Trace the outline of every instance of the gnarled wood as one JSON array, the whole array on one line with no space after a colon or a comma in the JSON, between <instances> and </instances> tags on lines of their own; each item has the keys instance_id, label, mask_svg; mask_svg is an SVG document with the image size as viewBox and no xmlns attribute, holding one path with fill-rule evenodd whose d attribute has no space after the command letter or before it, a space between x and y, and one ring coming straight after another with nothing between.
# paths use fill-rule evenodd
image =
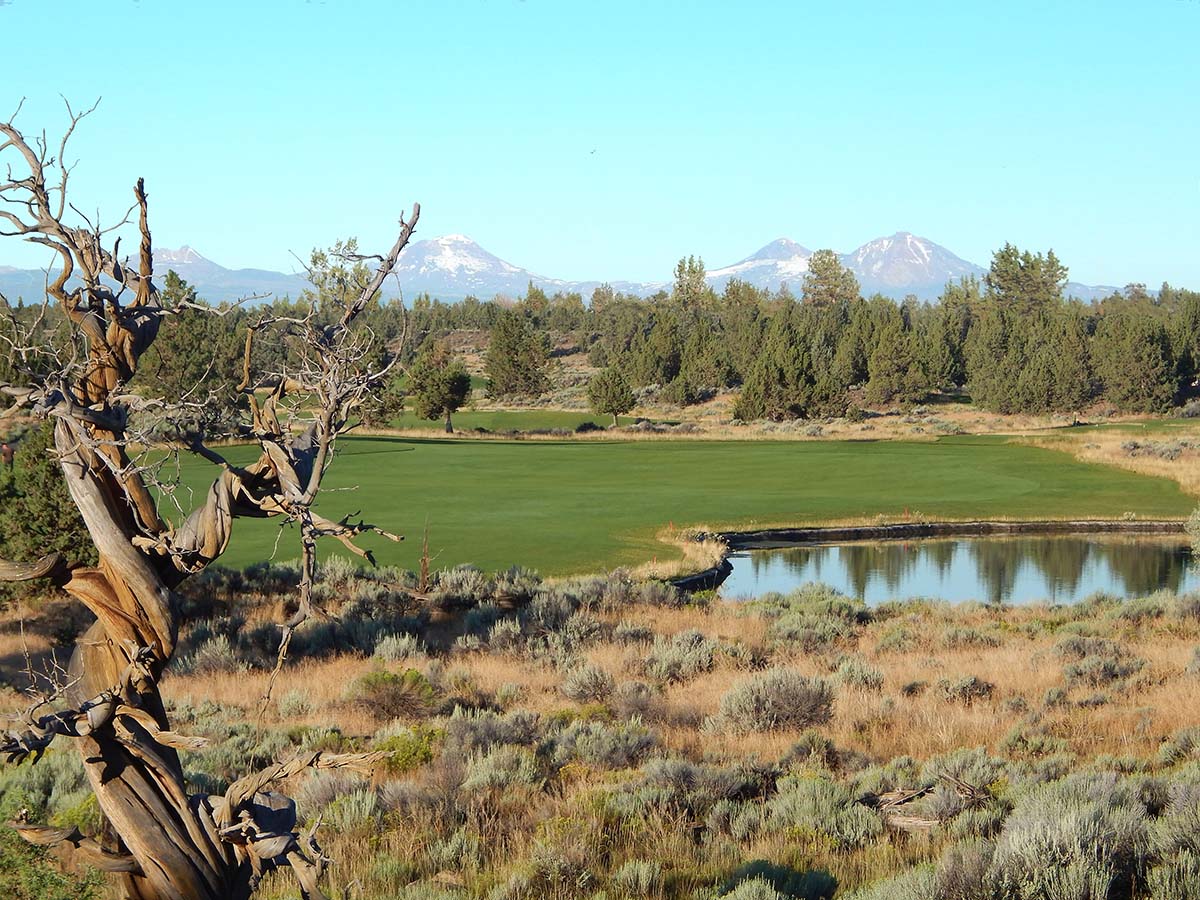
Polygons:
<instances>
[{"instance_id":1,"label":"gnarled wood","mask_svg":"<svg viewBox=\"0 0 1200 900\"><path fill-rule=\"evenodd\" d=\"M386 373L362 370L365 348L351 327L388 277L416 227L420 209L416 205L392 248L348 298L333 325L322 326L314 316L278 322L268 316L249 329L241 387L253 416L248 428L261 449L256 462L236 468L198 440L185 448L222 467L200 505L175 528L163 520L140 468L131 462L126 423L138 400L126 389L165 314L155 283L146 187L139 179L133 195L139 241L136 271L119 256L119 240L107 250L100 227L73 227L64 221L69 170L60 165L66 140L53 158L42 144L30 144L12 122L0 123L0 156L12 153L26 171L0 183L0 231L46 246L57 254L61 269L47 291L72 324L81 355L28 385L1 386L24 407L55 420L54 441L69 492L99 553L96 566L79 567L56 553L34 563L0 562L0 580L50 579L93 611L97 620L78 642L69 665L71 708L43 713L41 702L28 712L23 729L0 737L0 750L14 760L36 760L55 739L75 742L101 810L119 840L118 848L103 847L76 831L18 823L20 832L35 843L67 843L86 860L122 878L127 896L139 900L244 900L267 870L285 865L294 869L303 897L324 900L318 882L327 864L312 831L298 833L294 805L273 789L306 768L365 767L378 756L310 754L239 780L222 797L188 796L177 749L199 749L201 742L171 730L157 684L175 651L181 623L178 584L221 557L239 516L285 516L301 528L302 577L298 611L285 625L278 661L281 666L293 630L311 611L316 541L331 536L368 558L352 541L367 530L400 540L363 522L331 521L312 512L337 436L344 432L355 407ZM274 324L288 328L304 345L303 367L274 377L274 390L261 401L250 369L253 338ZM312 392L317 408L307 429L294 434L280 421L279 406L296 388ZM67 138L82 116L72 114Z\"/></svg>"}]
</instances>

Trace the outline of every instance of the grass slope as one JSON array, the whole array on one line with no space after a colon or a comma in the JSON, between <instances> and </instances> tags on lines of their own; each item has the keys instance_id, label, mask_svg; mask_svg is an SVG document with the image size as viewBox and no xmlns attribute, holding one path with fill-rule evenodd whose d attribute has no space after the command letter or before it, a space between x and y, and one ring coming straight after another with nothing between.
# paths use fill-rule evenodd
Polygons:
<instances>
[{"instance_id":1,"label":"grass slope","mask_svg":"<svg viewBox=\"0 0 1200 900\"><path fill-rule=\"evenodd\" d=\"M353 491L331 491L321 503L324 514L338 516L361 509L366 520L407 536L401 546L368 536L364 541L376 551L380 563L415 568L426 521L437 568L470 562L488 570L519 564L547 574L564 574L638 563L673 553L654 538L663 525L759 526L921 513L931 518L1027 518L1118 517L1128 511L1144 517L1183 517L1196 503L1171 481L1081 462L1064 453L1014 444L995 437L953 437L930 442L712 442L690 441L587 442L496 442L361 437L346 440L325 484ZM239 519L224 565L243 566L272 556L278 524ZM194 462L183 470L184 482L200 496L212 469ZM294 532L282 535L276 558L297 556ZM248 462L253 448L229 448L233 461Z\"/></svg>"}]
</instances>

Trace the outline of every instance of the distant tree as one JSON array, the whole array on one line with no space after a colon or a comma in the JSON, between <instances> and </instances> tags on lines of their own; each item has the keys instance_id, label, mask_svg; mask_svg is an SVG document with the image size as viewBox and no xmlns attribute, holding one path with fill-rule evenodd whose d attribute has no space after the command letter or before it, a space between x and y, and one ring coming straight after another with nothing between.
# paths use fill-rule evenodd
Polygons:
<instances>
[{"instance_id":1,"label":"distant tree","mask_svg":"<svg viewBox=\"0 0 1200 900\"><path fill-rule=\"evenodd\" d=\"M709 290L706 280L706 272L703 259L692 256L679 259L674 271L674 283L671 298L684 307L694 307L702 302Z\"/></svg>"},{"instance_id":2,"label":"distant tree","mask_svg":"<svg viewBox=\"0 0 1200 900\"><path fill-rule=\"evenodd\" d=\"M1009 242L994 253L989 271L984 278L989 299L1007 308L1022 313L1045 308L1061 300L1068 273L1051 249L1046 255L1021 251Z\"/></svg>"},{"instance_id":3,"label":"distant tree","mask_svg":"<svg viewBox=\"0 0 1200 900\"><path fill-rule=\"evenodd\" d=\"M144 354L132 383L135 388L175 406L180 414L172 418L174 426L209 436L230 432L239 404L238 382L240 377L245 336L244 316L233 312L221 317L207 311L192 286L173 271L167 271L160 294L164 303L177 310L176 314L165 319L160 326L157 338Z\"/></svg>"},{"instance_id":4,"label":"distant tree","mask_svg":"<svg viewBox=\"0 0 1200 900\"><path fill-rule=\"evenodd\" d=\"M1170 406L1178 392L1177 368L1171 355L1170 340L1164 323L1132 312L1103 316L1096 330L1093 349L1096 373L1101 382L1104 397L1124 412L1162 412Z\"/></svg>"},{"instance_id":5,"label":"distant tree","mask_svg":"<svg viewBox=\"0 0 1200 900\"><path fill-rule=\"evenodd\" d=\"M485 369L488 379L488 393L494 397L535 397L548 389L548 380L545 373L547 356L546 347L542 337L536 333L527 319L516 310L504 310L490 330L488 347L485 356Z\"/></svg>"},{"instance_id":6,"label":"distant tree","mask_svg":"<svg viewBox=\"0 0 1200 900\"><path fill-rule=\"evenodd\" d=\"M401 415L405 407L405 391L403 379L399 377L394 377L378 391L365 398L358 410L361 423L370 428L387 428Z\"/></svg>"},{"instance_id":7,"label":"distant tree","mask_svg":"<svg viewBox=\"0 0 1200 900\"><path fill-rule=\"evenodd\" d=\"M869 359L869 379L866 389L866 398L873 403L910 403L919 400L925 392L921 369L914 357L912 335L897 312L895 320L879 331Z\"/></svg>"},{"instance_id":8,"label":"distant tree","mask_svg":"<svg viewBox=\"0 0 1200 900\"><path fill-rule=\"evenodd\" d=\"M612 416L614 428L618 423L618 416L632 409L635 403L635 398L629 386L618 369L609 367L593 376L588 385L588 393L589 401L594 411Z\"/></svg>"},{"instance_id":9,"label":"distant tree","mask_svg":"<svg viewBox=\"0 0 1200 900\"><path fill-rule=\"evenodd\" d=\"M0 467L0 559L31 562L53 552L70 553L83 564L94 565L98 557L82 518L68 491L54 446L54 425L45 420L30 429L15 444L13 468ZM0 598L36 593L45 589L44 585L26 582L5 583L0 580Z\"/></svg>"},{"instance_id":10,"label":"distant tree","mask_svg":"<svg viewBox=\"0 0 1200 900\"><path fill-rule=\"evenodd\" d=\"M804 276L802 288L802 298L805 303L817 306L827 306L850 302L859 296L860 287L853 273L843 265L834 251L826 249L815 251L809 261L808 270Z\"/></svg>"},{"instance_id":11,"label":"distant tree","mask_svg":"<svg viewBox=\"0 0 1200 900\"><path fill-rule=\"evenodd\" d=\"M411 371L412 382L411 389L415 404L415 410L421 418L432 419L444 417L445 433L454 433L451 417L465 402L471 391L471 379L462 361L454 357L446 341L433 341L421 352Z\"/></svg>"}]
</instances>

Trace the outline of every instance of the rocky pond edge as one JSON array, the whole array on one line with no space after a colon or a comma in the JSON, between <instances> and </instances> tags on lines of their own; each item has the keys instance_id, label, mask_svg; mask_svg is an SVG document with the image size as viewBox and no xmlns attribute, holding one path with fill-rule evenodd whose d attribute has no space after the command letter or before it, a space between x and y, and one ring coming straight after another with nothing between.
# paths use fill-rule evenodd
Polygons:
<instances>
[{"instance_id":1,"label":"rocky pond edge","mask_svg":"<svg viewBox=\"0 0 1200 900\"><path fill-rule=\"evenodd\" d=\"M670 579L669 583L683 591L692 592L717 589L733 570L728 555L735 550L774 549L800 545L873 540L885 541L957 536L978 537L1032 534L1054 535L1077 534L1182 534L1185 530L1185 520L1089 520L977 521L918 522L866 525L785 527L750 530L709 532L697 536L697 540L718 540L727 547L720 563L700 572Z\"/></svg>"}]
</instances>

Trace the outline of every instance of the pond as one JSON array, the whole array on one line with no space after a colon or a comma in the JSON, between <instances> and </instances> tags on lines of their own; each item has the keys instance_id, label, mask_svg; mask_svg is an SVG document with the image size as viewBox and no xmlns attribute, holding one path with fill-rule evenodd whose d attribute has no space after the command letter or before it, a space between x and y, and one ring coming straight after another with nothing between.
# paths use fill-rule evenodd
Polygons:
<instances>
[{"instance_id":1,"label":"pond","mask_svg":"<svg viewBox=\"0 0 1200 900\"><path fill-rule=\"evenodd\" d=\"M1099 591L1120 597L1141 596L1162 589L1179 593L1200 590L1200 558L1192 554L1183 536L1048 535L1038 536L935 539L847 543L835 545L812 544L736 552L730 556L732 571L720 588L725 598L753 598L772 591L787 593L808 582L822 582L870 604L912 597L930 597L952 602L977 601L1020 604L1038 602L1071 603Z\"/></svg>"}]
</instances>

